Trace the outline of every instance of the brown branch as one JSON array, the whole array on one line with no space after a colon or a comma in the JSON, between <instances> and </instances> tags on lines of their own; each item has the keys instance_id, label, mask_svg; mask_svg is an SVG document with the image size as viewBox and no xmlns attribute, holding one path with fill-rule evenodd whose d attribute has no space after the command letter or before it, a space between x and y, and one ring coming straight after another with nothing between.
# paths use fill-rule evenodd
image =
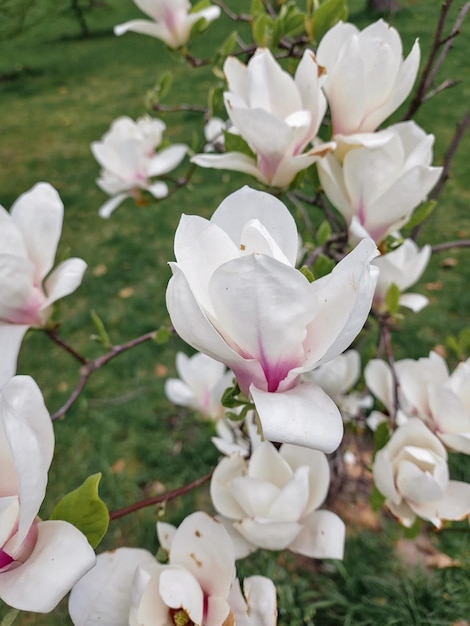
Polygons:
<instances>
[{"instance_id":1,"label":"brown branch","mask_svg":"<svg viewBox=\"0 0 470 626\"><path fill-rule=\"evenodd\" d=\"M167 502L189 492L210 480L214 470L195 480L188 484L157 496L140 501L126 507L109 512L109 517L111 521L121 518L127 515L144 508Z\"/></svg>"},{"instance_id":2,"label":"brown branch","mask_svg":"<svg viewBox=\"0 0 470 626\"><path fill-rule=\"evenodd\" d=\"M154 339L158 331L154 330L118 346L114 346L104 355L92 360L86 360L80 370L80 380L76 387L62 407L51 416L52 421L58 419L64 416L67 411L75 402L83 390L92 374L117 356L130 349L147 341Z\"/></svg>"},{"instance_id":3,"label":"brown branch","mask_svg":"<svg viewBox=\"0 0 470 626\"><path fill-rule=\"evenodd\" d=\"M234 21L249 22L253 21L251 15L247 14L238 14L234 12L228 7L220 0L212 0L212 4L218 6L228 17Z\"/></svg>"},{"instance_id":4,"label":"brown branch","mask_svg":"<svg viewBox=\"0 0 470 626\"><path fill-rule=\"evenodd\" d=\"M389 364L392 377L393 387L393 404L391 408L390 421L391 430L394 430L396 426L396 417L399 406L399 400L398 391L399 383L395 367L395 361L392 348L391 337L389 322L390 320L388 315L384 316L380 316L378 319L380 326L381 332L380 336L382 345L384 349Z\"/></svg>"},{"instance_id":5,"label":"brown branch","mask_svg":"<svg viewBox=\"0 0 470 626\"><path fill-rule=\"evenodd\" d=\"M202 106L185 104L177 105L164 105L157 103L152 105L153 110L160 112L168 113L177 112L190 112L206 114L207 112L207 108Z\"/></svg>"},{"instance_id":6,"label":"brown branch","mask_svg":"<svg viewBox=\"0 0 470 626\"><path fill-rule=\"evenodd\" d=\"M79 353L69 344L60 337L58 333L56 328L46 328L46 334L58 345L64 349L70 354L77 360L84 365L88 362L88 359Z\"/></svg>"},{"instance_id":7,"label":"brown branch","mask_svg":"<svg viewBox=\"0 0 470 626\"><path fill-rule=\"evenodd\" d=\"M466 248L470 247L470 240L458 240L456 241L452 241L438 244L431 247L432 253L437 253L449 250L455 248Z\"/></svg>"}]
</instances>

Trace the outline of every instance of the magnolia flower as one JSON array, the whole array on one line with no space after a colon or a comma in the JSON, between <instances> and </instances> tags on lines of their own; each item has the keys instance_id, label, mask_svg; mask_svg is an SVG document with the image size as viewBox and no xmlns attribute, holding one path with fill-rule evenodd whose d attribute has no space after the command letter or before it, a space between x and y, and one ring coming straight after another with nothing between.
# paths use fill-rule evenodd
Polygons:
<instances>
[{"instance_id":1,"label":"magnolia flower","mask_svg":"<svg viewBox=\"0 0 470 626\"><path fill-rule=\"evenodd\" d=\"M85 536L74 526L64 521L41 521L37 515L46 491L48 469L52 459L54 447L54 437L51 420L40 391L33 379L26 376L16 376L8 381L0 391L0 598L7 604L20 610L40 612L50 612L83 574L94 565L95 555Z\"/></svg>"},{"instance_id":2,"label":"magnolia flower","mask_svg":"<svg viewBox=\"0 0 470 626\"><path fill-rule=\"evenodd\" d=\"M298 238L295 223L287 208L277 199L267 194L245 188L229 196L219 207L210 221L197 216L182 216L175 238L176 263L171 264L173 275L167 290L167 305L173 325L180 336L195 348L226 364L234 373L242 392L252 398L258 412L265 437L270 440L300 444L330 452L336 449L342 438L343 426L336 404L315 384L300 380L302 375L343 352L360 330L368 314L375 286L376 270L369 263L377 253L372 240L365 240L336 266L331 274L311 283L294 267L298 246Z\"/></svg>"},{"instance_id":3,"label":"magnolia flower","mask_svg":"<svg viewBox=\"0 0 470 626\"><path fill-rule=\"evenodd\" d=\"M163 133L166 127L162 121L145 116L134 121L128 117L124 116L114 120L109 130L100 141L91 143L91 149L95 158L103 168L96 184L111 197L100 209L98 214L107 219L126 197L139 197L140 190L146 190L158 199L168 196L168 186L162 181L152 182L151 178L165 174L177 167L186 154L187 146L180 144L175 144L156 153L156 149L161 144Z\"/></svg>"},{"instance_id":4,"label":"magnolia flower","mask_svg":"<svg viewBox=\"0 0 470 626\"><path fill-rule=\"evenodd\" d=\"M372 403L372 398L368 395L350 391L356 385L359 380L361 373L361 361L359 352L355 350L349 350L347 351L309 373L304 376L308 379L311 380L320 386L333 400L338 406L345 422L358 417L362 409L370 408Z\"/></svg>"},{"instance_id":5,"label":"magnolia flower","mask_svg":"<svg viewBox=\"0 0 470 626\"><path fill-rule=\"evenodd\" d=\"M249 456L260 444L262 440L258 430L254 411L248 411L244 420L238 421L225 417L217 421L216 426L217 437L212 437L212 442L221 453L227 456L235 453L245 457Z\"/></svg>"},{"instance_id":6,"label":"magnolia flower","mask_svg":"<svg viewBox=\"0 0 470 626\"><path fill-rule=\"evenodd\" d=\"M416 41L407 59L403 60L402 45L398 31L380 19L360 32L353 24L340 22L328 31L321 41L317 53L318 63L326 68L326 76L323 87L327 97L331 113L334 134L351 135L355 133L364 133L373 131L401 105L411 91L419 68L420 54L418 42Z\"/></svg>"},{"instance_id":7,"label":"magnolia flower","mask_svg":"<svg viewBox=\"0 0 470 626\"><path fill-rule=\"evenodd\" d=\"M276 626L276 595L272 582L264 577L252 577L245 580L245 588L249 592L245 603L235 576L235 562L232 542L222 524L204 513L198 512L187 517L177 529L169 524L158 523L157 527L162 546L169 554L168 564L161 564L146 550L123 548L99 556L97 565L72 590L69 605L70 614L75 626L163 626L186 624L198 626L225 626L234 623L240 626Z\"/></svg>"},{"instance_id":8,"label":"magnolia flower","mask_svg":"<svg viewBox=\"0 0 470 626\"><path fill-rule=\"evenodd\" d=\"M470 513L470 484L449 480L446 449L419 418L412 418L396 430L384 448L377 452L373 466L374 480L377 488L386 498L386 505L402 524L410 528L417 516L431 522L439 528L443 520L459 520Z\"/></svg>"},{"instance_id":9,"label":"magnolia flower","mask_svg":"<svg viewBox=\"0 0 470 626\"><path fill-rule=\"evenodd\" d=\"M229 89L224 96L226 109L232 123L231 133L238 134L244 139L253 153L253 157L236 151L218 155L198 154L191 161L201 166L239 171L249 174L265 184L276 187L284 187L290 184L297 174L308 167L332 148L332 144L323 144L317 147L308 147L315 138L326 109L326 101L321 90L322 79L322 68L318 66L313 53L307 49L300 61L294 79L282 69L268 49L258 49L246 66L234 57L228 57L224 65L224 72L227 78Z\"/></svg>"},{"instance_id":10,"label":"magnolia flower","mask_svg":"<svg viewBox=\"0 0 470 626\"><path fill-rule=\"evenodd\" d=\"M188 42L193 26L201 19L210 22L218 18L220 14L220 7L212 6L192 12L189 0L133 0L139 9L150 17L153 21L139 19L130 21L115 27L114 31L117 36L121 35L128 31L149 35L161 40L169 47L175 49L184 45Z\"/></svg>"},{"instance_id":11,"label":"magnolia flower","mask_svg":"<svg viewBox=\"0 0 470 626\"><path fill-rule=\"evenodd\" d=\"M237 454L224 458L215 469L211 482L211 498L214 506L220 514L234 541L237 558L241 558L259 548L274 550L287 549L313 558L342 558L345 538L345 525L335 513L318 509L326 498L330 480L330 473L328 461L322 452L288 444L282 445L279 451L269 442L265 441L255 449L250 459L246 460Z\"/></svg>"},{"instance_id":12,"label":"magnolia flower","mask_svg":"<svg viewBox=\"0 0 470 626\"><path fill-rule=\"evenodd\" d=\"M318 170L321 184L329 199L344 217L349 227L351 236L356 240L369 235L378 244L390 233L400 228L408 222L414 210L426 197L439 178L442 168L438 167L431 167L432 155L433 135L426 135L424 131L412 121L397 124L376 134L383 139L375 142L375 148L365 145L351 148L346 153L342 162L335 156L330 154L318 162Z\"/></svg>"},{"instance_id":13,"label":"magnolia flower","mask_svg":"<svg viewBox=\"0 0 470 626\"><path fill-rule=\"evenodd\" d=\"M176 356L176 368L181 379L169 378L165 384L165 394L170 401L177 405L189 407L214 420L221 418L225 411L221 401L224 391L232 385L233 376L232 372L226 370L225 366L221 363L204 354L199 353L189 357L179 351Z\"/></svg>"},{"instance_id":14,"label":"magnolia flower","mask_svg":"<svg viewBox=\"0 0 470 626\"><path fill-rule=\"evenodd\" d=\"M225 140L224 131L228 130L230 123L229 121L225 121L217 117L211 117L204 127L204 135L207 143L204 147L204 152L219 152L223 151L225 144Z\"/></svg>"},{"instance_id":15,"label":"magnolia flower","mask_svg":"<svg viewBox=\"0 0 470 626\"><path fill-rule=\"evenodd\" d=\"M56 190L48 183L39 183L30 190L19 197L12 207L10 214L0 205L0 345L1 349L0 370L0 386L15 373L17 359L22 340L26 331L30 326L41 327L45 325L52 312L52 304L57 300L73 292L80 284L87 265L82 259L74 258L66 260L51 272L62 229L63 213L64 207Z\"/></svg>"},{"instance_id":16,"label":"magnolia flower","mask_svg":"<svg viewBox=\"0 0 470 626\"><path fill-rule=\"evenodd\" d=\"M431 352L428 358L421 358L416 361L411 359L404 359L396 363L396 370L402 393L408 405L408 414L420 417L448 448L457 451L470 454L470 359L465 362L460 363L451 375L443 358L435 352Z\"/></svg>"},{"instance_id":17,"label":"magnolia flower","mask_svg":"<svg viewBox=\"0 0 470 626\"><path fill-rule=\"evenodd\" d=\"M372 308L379 312L386 310L386 296L390 286L395 285L399 288L400 292L404 291L417 282L425 271L431 255L431 245L425 245L420 251L414 240L406 239L401 246L375 259L372 263L380 269ZM428 299L420 294L411 293L400 295L399 304L409 308L415 312L419 311L428 304Z\"/></svg>"},{"instance_id":18,"label":"magnolia flower","mask_svg":"<svg viewBox=\"0 0 470 626\"><path fill-rule=\"evenodd\" d=\"M408 418L405 408L405 400L399 387L395 390L396 384L392 372L388 364L384 361L380 359L372 359L366 366L364 372L366 386L371 392L384 406L388 413L388 415L380 411L375 410L371 412L366 421L369 427L374 431L381 423L389 421L389 416L393 416L397 425L400 425L406 422Z\"/></svg>"}]
</instances>

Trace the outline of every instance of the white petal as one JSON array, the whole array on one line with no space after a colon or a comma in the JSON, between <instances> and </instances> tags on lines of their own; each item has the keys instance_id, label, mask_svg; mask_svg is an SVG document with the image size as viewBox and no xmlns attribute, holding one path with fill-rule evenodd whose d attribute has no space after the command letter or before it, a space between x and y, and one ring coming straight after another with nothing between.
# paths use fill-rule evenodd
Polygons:
<instances>
[{"instance_id":1,"label":"white petal","mask_svg":"<svg viewBox=\"0 0 470 626\"><path fill-rule=\"evenodd\" d=\"M318 558L343 559L346 529L344 522L335 514L329 511L323 510L313 512L301 522L303 527L301 531L289 546L291 551L313 558Z\"/></svg>"},{"instance_id":2,"label":"white petal","mask_svg":"<svg viewBox=\"0 0 470 626\"><path fill-rule=\"evenodd\" d=\"M204 605L204 595L200 585L192 573L183 567L169 566L162 571L159 581L159 593L164 603L171 608L182 608L187 614L192 622L196 624L202 624Z\"/></svg>"},{"instance_id":3,"label":"white petal","mask_svg":"<svg viewBox=\"0 0 470 626\"><path fill-rule=\"evenodd\" d=\"M0 390L6 381L16 374L17 360L23 338L29 326L18 324L6 324L0 321L0 343L2 356L0 360Z\"/></svg>"},{"instance_id":4,"label":"white petal","mask_svg":"<svg viewBox=\"0 0 470 626\"><path fill-rule=\"evenodd\" d=\"M44 307L55 302L57 300L74 292L82 282L83 276L87 268L87 264L82 259L76 258L70 258L63 262L57 267L54 270L45 282L45 288L47 295L47 300Z\"/></svg>"},{"instance_id":5,"label":"white petal","mask_svg":"<svg viewBox=\"0 0 470 626\"><path fill-rule=\"evenodd\" d=\"M128 193L124 192L116 195L112 197L101 206L99 210L99 216L105 219L109 218L114 211L127 197L130 197Z\"/></svg>"}]
</instances>

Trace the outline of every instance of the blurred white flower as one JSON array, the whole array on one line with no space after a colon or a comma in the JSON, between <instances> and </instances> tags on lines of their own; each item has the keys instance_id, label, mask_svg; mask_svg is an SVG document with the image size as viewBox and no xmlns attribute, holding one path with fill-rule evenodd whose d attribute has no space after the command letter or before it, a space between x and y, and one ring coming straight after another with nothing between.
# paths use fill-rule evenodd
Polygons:
<instances>
[{"instance_id":1,"label":"blurred white flower","mask_svg":"<svg viewBox=\"0 0 470 626\"><path fill-rule=\"evenodd\" d=\"M392 285L396 285L401 292L405 291L420 279L426 268L431 256L431 245L425 245L420 251L414 240L406 239L399 247L373 260L373 264L378 267L380 271L373 302L373 309L378 312L386 311L386 296L389 289ZM429 302L427 298L420 294L408 293L400 295L399 304L417 312L426 306Z\"/></svg>"},{"instance_id":2,"label":"blurred white flower","mask_svg":"<svg viewBox=\"0 0 470 626\"><path fill-rule=\"evenodd\" d=\"M108 132L98 141L91 144L93 155L102 167L101 174L96 184L111 197L99 210L100 217L108 218L126 197L139 197L140 190L145 190L158 199L168 196L168 186L162 181L153 182L152 178L166 174L176 168L183 159L187 151L187 146L183 144L174 144L158 152L156 150L161 143L166 125L160 120L144 116L135 121L128 117L123 116L113 121Z\"/></svg>"},{"instance_id":3,"label":"blurred white flower","mask_svg":"<svg viewBox=\"0 0 470 626\"><path fill-rule=\"evenodd\" d=\"M220 16L220 7L212 6L196 11L191 11L191 3L187 0L133 0L138 8L149 16L153 21L138 19L118 25L114 28L115 34L119 36L128 31L149 35L161 40L169 47L175 49L184 45L188 42L192 29L196 22L203 19L209 23Z\"/></svg>"},{"instance_id":4,"label":"blurred white flower","mask_svg":"<svg viewBox=\"0 0 470 626\"><path fill-rule=\"evenodd\" d=\"M207 142L204 148L204 152L222 152L225 145L224 131L228 130L231 121L225 121L218 117L214 117L209 119L204 128L204 135Z\"/></svg>"},{"instance_id":5,"label":"blurred white flower","mask_svg":"<svg viewBox=\"0 0 470 626\"><path fill-rule=\"evenodd\" d=\"M431 522L439 528L444 520L458 520L470 514L470 484L449 480L446 449L437 438L419 418L412 418L396 430L384 448L377 452L373 466L373 474L376 487L386 498L386 505L405 527L411 527L417 516Z\"/></svg>"},{"instance_id":6,"label":"blurred white flower","mask_svg":"<svg viewBox=\"0 0 470 626\"><path fill-rule=\"evenodd\" d=\"M249 456L262 441L255 418L255 412L250 410L244 420L240 421L235 421L229 418L225 417L217 421L216 425L217 437L212 437L212 442L220 452L227 456L237 453L244 457Z\"/></svg>"},{"instance_id":7,"label":"blurred white flower","mask_svg":"<svg viewBox=\"0 0 470 626\"><path fill-rule=\"evenodd\" d=\"M326 69L323 88L326 94L331 113L334 135L372 132L399 107L411 91L419 68L420 56L419 43L416 41L407 59L403 60L402 43L398 31L381 19L360 31L353 24L340 22L328 31L320 42L317 52L318 63Z\"/></svg>"},{"instance_id":8,"label":"blurred white flower","mask_svg":"<svg viewBox=\"0 0 470 626\"><path fill-rule=\"evenodd\" d=\"M269 442L265 441L256 448L248 461L237 454L222 459L213 474L210 491L213 504L235 543L236 558L241 558L259 548L274 550L287 549L314 558L343 558L345 527L341 519L333 513L319 508L325 499L329 488L330 474L328 461L322 452L288 444L282 445L279 451Z\"/></svg>"},{"instance_id":9,"label":"blurred white flower","mask_svg":"<svg viewBox=\"0 0 470 626\"><path fill-rule=\"evenodd\" d=\"M189 407L211 419L217 420L223 416L225 409L222 405L221 401L224 391L233 384L233 372L227 370L224 364L219 362L204 354L198 353L190 357L179 351L176 356L176 369L181 379L169 378L165 384L165 393L168 399L176 405Z\"/></svg>"},{"instance_id":10,"label":"blurred white flower","mask_svg":"<svg viewBox=\"0 0 470 626\"><path fill-rule=\"evenodd\" d=\"M353 241L369 236L378 244L388 235L408 222L414 210L426 197L441 175L442 167L431 167L434 136L428 135L412 121L397 124L375 134L375 141L373 145L359 143L349 148L344 155L328 154L317 163L320 181L326 195L346 220Z\"/></svg>"},{"instance_id":11,"label":"blurred white flower","mask_svg":"<svg viewBox=\"0 0 470 626\"><path fill-rule=\"evenodd\" d=\"M239 134L246 142L255 156L250 156L241 152L229 152L217 155L199 154L191 159L196 165L243 172L253 176L261 182L274 187L284 187L290 184L297 174L311 165L333 148L333 144L326 144L316 147L310 145L315 138L326 110L326 101L321 89L323 79L322 70L317 64L314 54L309 49L305 52L299 64L294 78L282 69L268 49L258 49L246 66L234 57L228 57L224 65L224 70L228 83L229 89L224 96L227 113L233 125L229 132Z\"/></svg>"},{"instance_id":12,"label":"blurred white flower","mask_svg":"<svg viewBox=\"0 0 470 626\"><path fill-rule=\"evenodd\" d=\"M15 374L17 358L23 337L29 327L43 327L52 313L52 304L59 299L75 291L80 284L87 266L83 259L71 258L63 262L52 271L54 260L62 229L64 206L56 190L47 183L38 183L30 190L19 197L12 207L10 213L0 206L0 344L1 348L0 369L0 385Z\"/></svg>"}]
</instances>

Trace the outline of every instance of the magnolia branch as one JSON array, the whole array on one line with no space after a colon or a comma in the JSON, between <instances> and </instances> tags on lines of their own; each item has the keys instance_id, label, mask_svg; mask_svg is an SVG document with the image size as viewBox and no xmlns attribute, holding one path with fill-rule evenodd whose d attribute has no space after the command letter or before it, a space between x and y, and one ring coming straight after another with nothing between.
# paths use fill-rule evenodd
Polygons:
<instances>
[{"instance_id":1,"label":"magnolia branch","mask_svg":"<svg viewBox=\"0 0 470 626\"><path fill-rule=\"evenodd\" d=\"M76 387L62 407L50 417L53 421L64 416L80 395L92 374L113 359L124 352L136 346L155 338L158 331L154 330L141 336L131 340L123 344L112 347L109 352L95 359L85 359L85 361L80 369L80 380ZM68 345L62 340L58 341L53 337L54 341L70 352ZM77 355L78 360L85 358Z\"/></svg>"},{"instance_id":2,"label":"magnolia branch","mask_svg":"<svg viewBox=\"0 0 470 626\"><path fill-rule=\"evenodd\" d=\"M212 476L214 469L212 471L188 484L157 496L140 501L126 507L109 512L109 515L110 520L116 520L141 509L151 506L168 502L178 497L187 493L209 481Z\"/></svg>"}]
</instances>

